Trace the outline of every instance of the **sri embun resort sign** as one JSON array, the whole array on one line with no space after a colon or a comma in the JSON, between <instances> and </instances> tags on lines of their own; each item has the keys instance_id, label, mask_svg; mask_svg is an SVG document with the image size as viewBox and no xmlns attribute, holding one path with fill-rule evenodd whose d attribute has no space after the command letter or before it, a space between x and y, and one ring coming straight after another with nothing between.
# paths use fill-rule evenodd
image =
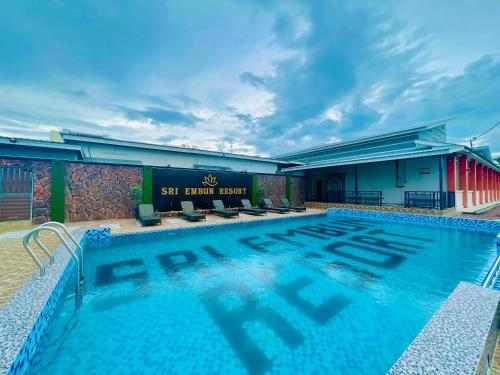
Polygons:
<instances>
[{"instance_id":1,"label":"sri embun resort sign","mask_svg":"<svg viewBox=\"0 0 500 375\"><path fill-rule=\"evenodd\" d=\"M153 168L153 202L155 209L161 211L180 210L180 202L184 200L192 200L196 208L213 208L212 200L219 199L223 201L226 206L241 206L241 199L245 198L250 199L251 195L252 178L250 174L245 173L191 170L174 169L170 168Z\"/></svg>"}]
</instances>

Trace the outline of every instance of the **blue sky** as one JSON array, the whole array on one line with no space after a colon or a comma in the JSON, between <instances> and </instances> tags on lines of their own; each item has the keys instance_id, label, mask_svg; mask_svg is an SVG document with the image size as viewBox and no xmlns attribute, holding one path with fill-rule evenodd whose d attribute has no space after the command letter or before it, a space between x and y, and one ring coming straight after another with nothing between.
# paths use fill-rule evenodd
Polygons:
<instances>
[{"instance_id":1,"label":"blue sky","mask_svg":"<svg viewBox=\"0 0 500 375\"><path fill-rule=\"evenodd\" d=\"M5 0L0 3L0 135L47 139L49 130L68 129L148 142L181 145L251 154L274 155L306 147L389 131L436 119L458 117L447 126L450 142L463 143L500 120L500 2L496 0L468 1L276 1L269 0L237 1L94 1L72 0L43 1ZM490 144L495 152L500 151L498 130L483 138L477 144Z\"/></svg>"}]
</instances>

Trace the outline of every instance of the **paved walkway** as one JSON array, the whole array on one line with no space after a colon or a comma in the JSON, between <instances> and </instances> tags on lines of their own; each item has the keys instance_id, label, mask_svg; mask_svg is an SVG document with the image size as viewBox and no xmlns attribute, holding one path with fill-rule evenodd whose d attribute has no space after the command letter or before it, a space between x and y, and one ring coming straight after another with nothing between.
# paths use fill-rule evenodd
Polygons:
<instances>
[{"instance_id":1,"label":"paved walkway","mask_svg":"<svg viewBox=\"0 0 500 375\"><path fill-rule=\"evenodd\" d=\"M0 224L0 309L4 306L38 269L23 247L23 235L35 227L28 222L9 222ZM66 225L71 229L87 229L99 227L110 227L113 234L136 232L183 227L190 227L209 224L221 224L239 221L264 220L279 217L284 217L285 215L269 212L267 216L254 216L241 213L239 218L226 219L215 215L207 215L207 221L195 222L188 222L179 218L163 218L161 226L139 227L134 219L108 220L70 223ZM52 251L61 243L54 234L45 232L40 234L40 239ZM324 210L308 209L306 213L291 213L286 216L310 215L324 212ZM38 249L34 242L33 248L35 252L43 261L47 260L46 255Z\"/></svg>"},{"instance_id":2,"label":"paved walkway","mask_svg":"<svg viewBox=\"0 0 500 375\"><path fill-rule=\"evenodd\" d=\"M496 220L500 220L500 206L493 209L482 214L474 215L469 214L465 215L463 215L463 217L481 219Z\"/></svg>"}]
</instances>

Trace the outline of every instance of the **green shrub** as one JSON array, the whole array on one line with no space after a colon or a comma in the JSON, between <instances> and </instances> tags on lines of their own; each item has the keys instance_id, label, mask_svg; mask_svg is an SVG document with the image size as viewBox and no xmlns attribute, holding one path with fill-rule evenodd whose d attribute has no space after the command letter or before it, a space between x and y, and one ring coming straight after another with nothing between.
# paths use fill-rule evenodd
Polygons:
<instances>
[{"instance_id":1,"label":"green shrub","mask_svg":"<svg viewBox=\"0 0 500 375\"><path fill-rule=\"evenodd\" d=\"M141 205L143 202L143 189L137 186L132 188L132 198L134 202L137 206Z\"/></svg>"}]
</instances>

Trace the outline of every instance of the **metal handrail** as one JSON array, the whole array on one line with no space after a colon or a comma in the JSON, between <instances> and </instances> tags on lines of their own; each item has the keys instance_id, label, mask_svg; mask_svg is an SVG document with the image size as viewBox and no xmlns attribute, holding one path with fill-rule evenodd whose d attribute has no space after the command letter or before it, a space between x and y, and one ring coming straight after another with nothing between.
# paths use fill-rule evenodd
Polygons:
<instances>
[{"instance_id":1,"label":"metal handrail","mask_svg":"<svg viewBox=\"0 0 500 375\"><path fill-rule=\"evenodd\" d=\"M483 287L488 288L492 288L494 287L499 276L500 268L500 256L498 256L489 271L485 279L481 285Z\"/></svg>"},{"instance_id":2,"label":"metal handrail","mask_svg":"<svg viewBox=\"0 0 500 375\"><path fill-rule=\"evenodd\" d=\"M53 264L54 260L53 255L49 252L47 248L40 240L38 236L40 231L48 231L56 234L70 255L77 263L77 281L76 294L78 299L80 294L80 290L84 280L83 271L83 250L80 245L63 224L54 222L50 222L41 225L35 228L26 234L23 239L23 245L29 254L33 259L39 268L41 277L46 276L46 268L30 247L29 242L32 236L35 240L35 241L40 247L49 257L49 264ZM63 229L64 231L75 245L79 251L79 255L74 251L59 229Z\"/></svg>"},{"instance_id":3,"label":"metal handrail","mask_svg":"<svg viewBox=\"0 0 500 375\"><path fill-rule=\"evenodd\" d=\"M58 222L50 221L52 222L47 222L40 225L39 227L46 227L55 226L63 230L65 233L70 239L79 251L80 261L80 273L83 281L84 273L83 264L84 254L83 249L76 239L75 238L70 232L64 224Z\"/></svg>"},{"instance_id":4,"label":"metal handrail","mask_svg":"<svg viewBox=\"0 0 500 375\"><path fill-rule=\"evenodd\" d=\"M43 264L32 250L30 246L29 245L29 240L31 236L31 232L29 232L27 236L26 234L23 239L23 245L25 249L35 262L39 268L40 272L40 277L44 277L46 273L45 267ZM41 247L44 251L47 250L45 247ZM50 256L52 257L52 253Z\"/></svg>"}]
</instances>

